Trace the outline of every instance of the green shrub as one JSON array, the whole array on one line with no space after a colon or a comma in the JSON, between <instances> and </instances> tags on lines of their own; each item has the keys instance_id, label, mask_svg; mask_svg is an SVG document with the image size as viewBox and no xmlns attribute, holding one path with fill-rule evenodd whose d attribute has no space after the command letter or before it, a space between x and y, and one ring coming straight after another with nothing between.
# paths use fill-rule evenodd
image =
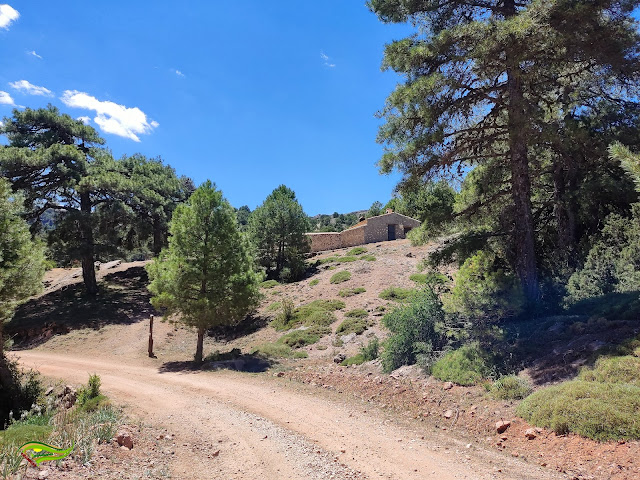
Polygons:
<instances>
[{"instance_id":1,"label":"green shrub","mask_svg":"<svg viewBox=\"0 0 640 480\"><path fill-rule=\"evenodd\" d=\"M262 282L260 286L263 288L268 289L270 289L280 285L280 284L278 281L274 280L269 280Z\"/></svg>"},{"instance_id":2,"label":"green shrub","mask_svg":"<svg viewBox=\"0 0 640 480\"><path fill-rule=\"evenodd\" d=\"M640 204L633 204L631 218L626 218L616 214L612 214L607 217L603 228L598 239L593 245L588 254L583 268L572 275L569 280L567 287L568 295L566 301L570 303L615 292L627 292L640 290Z\"/></svg>"},{"instance_id":3,"label":"green shrub","mask_svg":"<svg viewBox=\"0 0 640 480\"><path fill-rule=\"evenodd\" d=\"M253 355L259 355L270 358L307 358L308 354L303 351L295 351L290 347L283 343L264 343L253 348L250 353Z\"/></svg>"},{"instance_id":4,"label":"green shrub","mask_svg":"<svg viewBox=\"0 0 640 480\"><path fill-rule=\"evenodd\" d=\"M319 284L319 279L314 279L309 282L309 286L315 286Z\"/></svg>"},{"instance_id":5,"label":"green shrub","mask_svg":"<svg viewBox=\"0 0 640 480\"><path fill-rule=\"evenodd\" d=\"M344 297L349 297L360 294L366 292L366 289L363 287L357 287L353 288L345 289L339 291L339 296Z\"/></svg>"},{"instance_id":6,"label":"green shrub","mask_svg":"<svg viewBox=\"0 0 640 480\"><path fill-rule=\"evenodd\" d=\"M290 329L300 325L315 326L326 326L331 324L337 320L333 312L341 309L345 307L345 303L340 300L324 300L320 299L306 304L294 309L292 301L286 300L283 301L283 313L274 319L272 325L275 329L280 331ZM287 305L286 310L287 314L285 316L285 304Z\"/></svg>"},{"instance_id":7,"label":"green shrub","mask_svg":"<svg viewBox=\"0 0 640 480\"><path fill-rule=\"evenodd\" d=\"M445 315L440 300L433 290L428 288L415 293L407 304L401 306L386 314L383 318L383 323L392 333L386 342L382 357L382 364L384 372L389 372L403 365L410 365L419 361L425 365L429 363L428 358L435 352L442 350L446 344L446 337L443 333Z\"/></svg>"},{"instance_id":8,"label":"green shrub","mask_svg":"<svg viewBox=\"0 0 640 480\"><path fill-rule=\"evenodd\" d=\"M603 383L614 384L620 383L633 385L640 388L640 358L633 356L622 356L620 357L600 357L596 362L593 368L586 368L582 369L578 377L580 380Z\"/></svg>"},{"instance_id":9,"label":"green shrub","mask_svg":"<svg viewBox=\"0 0 640 480\"><path fill-rule=\"evenodd\" d=\"M344 263L347 263L354 262L360 259L360 258L353 256L346 256L342 257L338 256L331 256L333 257L328 257L324 259L320 259L317 263L321 265L324 264L330 263L334 263L337 265Z\"/></svg>"},{"instance_id":10,"label":"green shrub","mask_svg":"<svg viewBox=\"0 0 640 480\"><path fill-rule=\"evenodd\" d=\"M266 310L270 312L276 311L282 308L282 302L278 301L271 303L267 308Z\"/></svg>"},{"instance_id":11,"label":"green shrub","mask_svg":"<svg viewBox=\"0 0 640 480\"><path fill-rule=\"evenodd\" d=\"M514 277L498 267L498 260L492 252L479 251L465 261L455 277L455 282L450 294L444 297L445 310L456 314L470 322L473 330L481 331L501 319L517 315L522 312L524 305L524 297L517 281Z\"/></svg>"},{"instance_id":12,"label":"green shrub","mask_svg":"<svg viewBox=\"0 0 640 480\"><path fill-rule=\"evenodd\" d=\"M449 352L436 361L431 368L431 373L434 377L444 381L450 381L457 384L465 386L473 385L490 374L490 364L488 356L477 344L470 344Z\"/></svg>"},{"instance_id":13,"label":"green shrub","mask_svg":"<svg viewBox=\"0 0 640 480\"><path fill-rule=\"evenodd\" d=\"M370 361L378 358L379 350L379 342L377 338L371 340L367 346L362 346L359 353L342 361L340 365L345 366L355 365L359 365L367 361Z\"/></svg>"},{"instance_id":14,"label":"green shrub","mask_svg":"<svg viewBox=\"0 0 640 480\"><path fill-rule=\"evenodd\" d=\"M337 334L346 335L351 333L355 333L358 335L362 334L367 328L367 324L366 317L352 317L344 320L338 327L336 331Z\"/></svg>"},{"instance_id":15,"label":"green shrub","mask_svg":"<svg viewBox=\"0 0 640 480\"><path fill-rule=\"evenodd\" d=\"M86 399L80 404L80 402L78 402L81 410L87 412L94 412L111 405L110 400L105 395L99 394L97 396Z\"/></svg>"},{"instance_id":16,"label":"green shrub","mask_svg":"<svg viewBox=\"0 0 640 480\"><path fill-rule=\"evenodd\" d=\"M447 276L436 271L430 271L426 273L417 273L410 275L409 279L415 283L428 285L435 286L445 285L449 282L449 278Z\"/></svg>"},{"instance_id":17,"label":"green shrub","mask_svg":"<svg viewBox=\"0 0 640 480\"><path fill-rule=\"evenodd\" d=\"M375 261L378 259L373 255L365 255L361 257L362 260L369 261Z\"/></svg>"},{"instance_id":18,"label":"green shrub","mask_svg":"<svg viewBox=\"0 0 640 480\"><path fill-rule=\"evenodd\" d=\"M351 279L351 273L347 271L341 271L336 273L330 278L330 283L335 284L342 283Z\"/></svg>"},{"instance_id":19,"label":"green shrub","mask_svg":"<svg viewBox=\"0 0 640 480\"><path fill-rule=\"evenodd\" d=\"M9 413L13 412L14 416L19 418L23 412L28 412L34 404L38 404L44 391L41 379L37 371L21 369L17 362L5 358L4 360L7 371L8 385L3 382L0 386L0 427L6 424L9 419Z\"/></svg>"},{"instance_id":20,"label":"green shrub","mask_svg":"<svg viewBox=\"0 0 640 480\"><path fill-rule=\"evenodd\" d=\"M89 380L87 385L81 387L78 391L77 398L77 402L82 408L87 402L100 396L100 391L101 381L100 377L96 374L89 375Z\"/></svg>"},{"instance_id":21,"label":"green shrub","mask_svg":"<svg viewBox=\"0 0 640 480\"><path fill-rule=\"evenodd\" d=\"M379 294L379 298L386 300L399 301L404 301L408 299L415 291L410 289L406 289L392 286L384 290Z\"/></svg>"},{"instance_id":22,"label":"green shrub","mask_svg":"<svg viewBox=\"0 0 640 480\"><path fill-rule=\"evenodd\" d=\"M317 326L302 330L295 330L281 337L277 342L284 344L292 348L300 348L317 342L322 337L331 333L331 329L326 327L319 327Z\"/></svg>"},{"instance_id":23,"label":"green shrub","mask_svg":"<svg viewBox=\"0 0 640 480\"><path fill-rule=\"evenodd\" d=\"M368 313L366 310L362 309L354 309L344 313L345 317L356 318L362 319L368 317Z\"/></svg>"},{"instance_id":24,"label":"green shrub","mask_svg":"<svg viewBox=\"0 0 640 480\"><path fill-rule=\"evenodd\" d=\"M355 247L353 248L347 252L347 256L355 256L363 254L367 252L368 250L364 247L358 246L360 247Z\"/></svg>"},{"instance_id":25,"label":"green shrub","mask_svg":"<svg viewBox=\"0 0 640 480\"><path fill-rule=\"evenodd\" d=\"M599 441L620 440L618 439L635 440L640 439L640 388L634 385L618 383L604 383L580 380L573 380L539 390L528 397L517 407L517 414L533 424L541 427L550 428L558 434L565 434L572 432Z\"/></svg>"},{"instance_id":26,"label":"green shrub","mask_svg":"<svg viewBox=\"0 0 640 480\"><path fill-rule=\"evenodd\" d=\"M490 389L491 394L494 398L504 400L517 400L522 399L530 395L533 390L530 384L526 379L513 375L508 375L500 378L493 383Z\"/></svg>"}]
</instances>

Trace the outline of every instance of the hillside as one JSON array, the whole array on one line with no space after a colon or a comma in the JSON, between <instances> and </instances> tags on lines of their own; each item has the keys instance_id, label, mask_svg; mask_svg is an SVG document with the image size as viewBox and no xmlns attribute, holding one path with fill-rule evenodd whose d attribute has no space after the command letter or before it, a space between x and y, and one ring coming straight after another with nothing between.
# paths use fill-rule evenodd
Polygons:
<instances>
[{"instance_id":1,"label":"hillside","mask_svg":"<svg viewBox=\"0 0 640 480\"><path fill-rule=\"evenodd\" d=\"M205 340L206 370L227 369L274 374L307 391L333 395L350 405L370 405L363 410L377 409L416 428L429 438L458 439L472 456L465 457L472 465L479 452L500 453L498 458L516 460L508 472L525 472L535 467L558 473L564 478L637 478L640 441L600 443L571 434L561 435L545 429L536 429L531 440L524 435L532 426L516 416L515 409L519 401L494 400L482 385L465 387L442 382L426 375L416 366L400 368L390 375L383 374L378 360L348 367L338 365L333 361L354 355L375 336L382 341L388 334L380 319L397 303L379 297L388 287L415 288L416 284L409 277L416 272L420 262L435 246L413 247L405 240L366 245L366 252L350 255L348 250L325 252L311 259L318 264L305 279L287 286L265 282L264 298L256 316L242 326L242 334L220 331L212 332ZM123 264L113 273L103 270L101 302L107 305L101 308L88 302L78 302L79 285L67 284L24 305L8 329L25 356L60 355L66 357L90 358L100 355L108 362L142 366L164 372L193 371L190 361L195 345L195 333L177 325L156 322L154 338L157 360L146 355L149 307L145 273L140 264ZM536 389L575 375L580 366L593 361L594 353L637 332L637 321L602 322L601 327L577 328L587 324L588 315L540 319L523 329L529 333L520 343L529 347L521 359L521 376L529 379ZM286 299L298 307L317 301L343 301L333 313L335 319L326 327L316 330L316 338L304 338L305 327L276 330L274 321ZM365 328L362 333L341 334L336 332L352 310L364 310L367 315L360 328ZM292 332L303 337L291 343L292 348L281 348L283 335L291 339ZM334 274L347 271L352 277L340 283L330 283ZM503 434L496 433L496 422L506 420L512 422ZM342 292L360 288L366 291L348 296L339 296ZM61 277L60 272L50 272L50 276ZM72 271L65 278L74 278Z\"/></svg>"}]
</instances>

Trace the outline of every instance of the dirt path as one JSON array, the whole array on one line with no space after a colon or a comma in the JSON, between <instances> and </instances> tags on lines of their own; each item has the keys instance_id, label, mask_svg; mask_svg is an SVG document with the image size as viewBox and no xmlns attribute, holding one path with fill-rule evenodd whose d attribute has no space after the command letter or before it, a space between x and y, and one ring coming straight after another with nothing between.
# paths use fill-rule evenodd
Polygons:
<instances>
[{"instance_id":1,"label":"dirt path","mask_svg":"<svg viewBox=\"0 0 640 480\"><path fill-rule=\"evenodd\" d=\"M555 478L552 473L509 457L417 430L396 420L364 403L350 403L329 393L270 377L229 372L178 372L160 373L156 367L123 364L122 359L89 358L41 351L21 351L18 356L24 365L36 368L45 375L62 378L69 382L85 383L88 373L97 373L102 377L103 388L115 401L128 404L128 411L155 425L166 427L175 437L175 447L167 448L166 452L174 478L195 479L377 479L481 479L498 478L531 479Z\"/></svg>"}]
</instances>

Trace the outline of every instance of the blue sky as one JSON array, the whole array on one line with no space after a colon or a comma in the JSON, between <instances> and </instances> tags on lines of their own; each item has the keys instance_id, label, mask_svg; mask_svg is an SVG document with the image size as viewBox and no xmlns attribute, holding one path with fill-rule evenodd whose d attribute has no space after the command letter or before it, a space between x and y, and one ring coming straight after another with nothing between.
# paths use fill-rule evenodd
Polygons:
<instances>
[{"instance_id":1,"label":"blue sky","mask_svg":"<svg viewBox=\"0 0 640 480\"><path fill-rule=\"evenodd\" d=\"M102 134L116 157L139 152L151 157L160 156L180 173L192 177L198 184L208 178L215 182L234 206L249 205L253 210L274 188L283 183L295 190L307 214L342 212L368 208L372 202L388 200L399 177L379 175L375 164L383 150L375 141L379 121L373 116L400 79L392 72L380 72L384 44L409 34L409 27L382 24L366 7L363 0L327 0L316 2L295 0L227 2L207 1L172 2L160 1L12 1L0 6L0 118L11 114L12 105L39 108L50 102L76 118L83 117Z\"/></svg>"}]
</instances>

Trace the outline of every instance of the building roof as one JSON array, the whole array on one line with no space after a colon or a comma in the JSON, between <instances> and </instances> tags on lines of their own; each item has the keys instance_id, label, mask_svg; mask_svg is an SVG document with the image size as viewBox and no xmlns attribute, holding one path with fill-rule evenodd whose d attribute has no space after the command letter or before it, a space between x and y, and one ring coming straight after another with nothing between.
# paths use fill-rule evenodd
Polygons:
<instances>
[{"instance_id":1,"label":"building roof","mask_svg":"<svg viewBox=\"0 0 640 480\"><path fill-rule=\"evenodd\" d=\"M367 225L368 221L369 220L373 218L378 218L392 215L396 215L402 217L403 217L413 222L416 222L421 223L420 221L408 216L395 212L389 212L391 213L386 213L381 215L370 217L366 219L347 229L345 230L349 230L357 228L362 226Z\"/></svg>"}]
</instances>

